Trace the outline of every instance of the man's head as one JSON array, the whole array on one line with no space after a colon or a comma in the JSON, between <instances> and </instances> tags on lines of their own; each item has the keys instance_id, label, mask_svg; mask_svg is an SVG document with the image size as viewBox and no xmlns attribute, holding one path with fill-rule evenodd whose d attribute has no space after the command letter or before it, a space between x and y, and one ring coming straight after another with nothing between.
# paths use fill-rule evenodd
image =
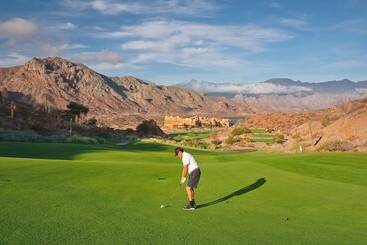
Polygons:
<instances>
[{"instance_id":1,"label":"man's head","mask_svg":"<svg viewBox=\"0 0 367 245\"><path fill-rule=\"evenodd\" d=\"M180 147L176 147L178 148L175 148L174 153L175 151L175 156L181 158L182 158L182 154L184 151L184 149Z\"/></svg>"}]
</instances>

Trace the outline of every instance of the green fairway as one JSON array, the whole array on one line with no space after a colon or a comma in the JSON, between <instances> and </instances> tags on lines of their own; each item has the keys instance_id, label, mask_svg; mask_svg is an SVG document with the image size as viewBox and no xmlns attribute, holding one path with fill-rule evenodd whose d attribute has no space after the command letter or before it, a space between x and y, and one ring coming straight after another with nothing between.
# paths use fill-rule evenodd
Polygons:
<instances>
[{"instance_id":1,"label":"green fairway","mask_svg":"<svg viewBox=\"0 0 367 245\"><path fill-rule=\"evenodd\" d=\"M0 142L0 244L230 244L367 244L367 154L349 153L318 153L299 155L273 154L260 152L238 153L191 151L197 159L202 170L202 177L197 194L198 209L194 211L183 211L182 207L186 204L183 188L178 189L179 176L181 164L179 159L173 157L173 146L143 143L137 143L125 146L24 143ZM170 206L161 210L161 204Z\"/></svg>"},{"instance_id":2,"label":"green fairway","mask_svg":"<svg viewBox=\"0 0 367 245\"><path fill-rule=\"evenodd\" d=\"M274 135L270 133L266 132L266 130L261 128L251 128L251 133L250 135L254 142L270 143L274 143Z\"/></svg>"},{"instance_id":3,"label":"green fairway","mask_svg":"<svg viewBox=\"0 0 367 245\"><path fill-rule=\"evenodd\" d=\"M173 137L174 140L179 141L187 139L204 139L210 136L211 131L209 130L202 130L198 131L186 131L171 133L170 136Z\"/></svg>"}]
</instances>

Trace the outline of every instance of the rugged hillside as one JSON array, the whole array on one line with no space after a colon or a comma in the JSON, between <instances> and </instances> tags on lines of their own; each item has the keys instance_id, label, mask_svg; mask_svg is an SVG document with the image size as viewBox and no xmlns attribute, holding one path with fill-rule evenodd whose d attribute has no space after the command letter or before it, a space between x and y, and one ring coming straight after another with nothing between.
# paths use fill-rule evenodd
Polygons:
<instances>
[{"instance_id":1,"label":"rugged hillside","mask_svg":"<svg viewBox=\"0 0 367 245\"><path fill-rule=\"evenodd\" d=\"M298 113L276 113L250 116L247 120L240 124L245 127L258 127L267 129L271 131L280 131L288 136L288 141L285 145L285 149L297 149L301 145L311 150L317 150L332 144L343 142L345 148L361 150L367 150L367 98L363 99L357 100L347 102L333 108L321 110Z\"/></svg>"},{"instance_id":2,"label":"rugged hillside","mask_svg":"<svg viewBox=\"0 0 367 245\"><path fill-rule=\"evenodd\" d=\"M367 98L359 100L351 101L343 104L333 109L327 110L320 119L311 122L311 128L309 127L310 123L306 123L293 129L291 133L294 139L303 141L305 145L310 145L310 149L317 149L326 150L339 147L334 143L337 142L342 145L340 150L360 150L367 151Z\"/></svg>"},{"instance_id":3,"label":"rugged hillside","mask_svg":"<svg viewBox=\"0 0 367 245\"><path fill-rule=\"evenodd\" d=\"M81 64L73 63L57 57L43 59L33 58L24 65L10 68L0 68L0 91L5 90L22 93L24 95L30 95L35 102L64 110L68 102L75 101L90 107L89 117L95 117L101 124L116 128L134 127L144 119L163 119L164 114L227 114L231 115L243 112L250 111L246 105L223 98L212 98L196 92L174 87L158 86L152 83L148 83L133 77L119 77L110 78L96 72Z\"/></svg>"},{"instance_id":4,"label":"rugged hillside","mask_svg":"<svg viewBox=\"0 0 367 245\"><path fill-rule=\"evenodd\" d=\"M112 80L122 88L128 99L135 103L147 113L154 113L159 114L170 113L189 114L193 113L206 114L228 114L244 111L249 112L249 107L244 104L237 104L233 101L223 98L215 98L209 97L191 90L181 88L172 86L161 86L153 83L149 83L133 77L113 77Z\"/></svg>"},{"instance_id":5,"label":"rugged hillside","mask_svg":"<svg viewBox=\"0 0 367 245\"><path fill-rule=\"evenodd\" d=\"M306 110L311 110L328 108L347 101L360 98L367 96L367 81L354 82L346 79L338 81L332 81L317 83L310 83L298 81L294 81L286 78L278 78L265 81L261 83L251 84L220 83L200 82L193 80L187 83L177 85L186 88L192 88L193 90L201 92L209 96L223 96L229 98L233 98L240 103L246 103L252 105L255 111L260 112L298 112Z\"/></svg>"}]
</instances>

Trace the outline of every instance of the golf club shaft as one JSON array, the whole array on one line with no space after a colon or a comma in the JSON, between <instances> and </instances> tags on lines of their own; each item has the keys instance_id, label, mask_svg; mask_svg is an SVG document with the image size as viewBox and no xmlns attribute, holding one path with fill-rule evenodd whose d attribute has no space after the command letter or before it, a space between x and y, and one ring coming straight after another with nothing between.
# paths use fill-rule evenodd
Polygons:
<instances>
[{"instance_id":1,"label":"golf club shaft","mask_svg":"<svg viewBox=\"0 0 367 245\"><path fill-rule=\"evenodd\" d=\"M182 185L180 184L177 185L177 186L171 194L170 193L169 200L168 199L169 203L167 205L171 206L172 204L170 203L173 203L173 199L174 195L178 193L178 191Z\"/></svg>"}]
</instances>

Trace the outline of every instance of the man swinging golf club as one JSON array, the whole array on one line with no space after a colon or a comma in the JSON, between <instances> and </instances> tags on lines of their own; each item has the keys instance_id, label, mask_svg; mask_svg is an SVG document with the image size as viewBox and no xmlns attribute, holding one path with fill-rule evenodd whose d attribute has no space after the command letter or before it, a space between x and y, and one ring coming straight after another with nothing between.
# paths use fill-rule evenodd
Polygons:
<instances>
[{"instance_id":1,"label":"man swinging golf club","mask_svg":"<svg viewBox=\"0 0 367 245\"><path fill-rule=\"evenodd\" d=\"M186 186L186 190L187 196L189 203L184 208L184 210L195 210L196 208L195 197L194 189L197 188L200 179L201 173L200 169L196 161L192 155L186 152L185 152L183 148L178 147L174 149L175 155L175 156L181 158L183 164L180 183L184 184L186 180L187 175L188 176L188 180Z\"/></svg>"}]
</instances>

